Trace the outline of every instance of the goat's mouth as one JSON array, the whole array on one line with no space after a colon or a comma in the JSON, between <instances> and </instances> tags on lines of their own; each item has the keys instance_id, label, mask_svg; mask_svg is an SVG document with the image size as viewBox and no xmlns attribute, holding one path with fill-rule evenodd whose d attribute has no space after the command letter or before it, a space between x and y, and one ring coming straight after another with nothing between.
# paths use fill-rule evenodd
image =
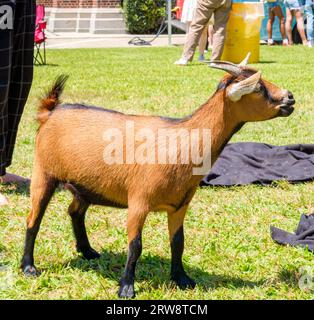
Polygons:
<instances>
[{"instance_id":1,"label":"goat's mouth","mask_svg":"<svg viewBox=\"0 0 314 320\"><path fill-rule=\"evenodd\" d=\"M288 117L289 116L293 113L294 109L293 105L291 104L282 104L278 106L279 108L279 112L278 116L284 117Z\"/></svg>"}]
</instances>

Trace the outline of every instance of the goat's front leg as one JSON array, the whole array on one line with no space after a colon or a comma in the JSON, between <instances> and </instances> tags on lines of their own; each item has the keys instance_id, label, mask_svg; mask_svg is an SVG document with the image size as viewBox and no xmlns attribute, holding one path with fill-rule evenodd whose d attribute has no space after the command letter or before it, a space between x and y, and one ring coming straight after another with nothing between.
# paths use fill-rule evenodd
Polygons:
<instances>
[{"instance_id":1,"label":"goat's front leg","mask_svg":"<svg viewBox=\"0 0 314 320\"><path fill-rule=\"evenodd\" d=\"M134 287L135 274L136 264L141 254L142 250L142 230L145 220L147 213L143 214L140 214L129 209L128 216L127 226L128 238L128 253L127 262L125 268L124 274L120 282L120 286L118 294L120 298L132 298L135 296Z\"/></svg>"},{"instance_id":2,"label":"goat's front leg","mask_svg":"<svg viewBox=\"0 0 314 320\"><path fill-rule=\"evenodd\" d=\"M168 226L170 238L171 248L171 254L172 258L171 263L171 280L175 281L178 286L182 289L190 288L194 288L196 284L186 273L183 266L182 261L182 257L184 249L184 239L183 224L188 205L184 205L174 213L168 213Z\"/></svg>"}]
</instances>

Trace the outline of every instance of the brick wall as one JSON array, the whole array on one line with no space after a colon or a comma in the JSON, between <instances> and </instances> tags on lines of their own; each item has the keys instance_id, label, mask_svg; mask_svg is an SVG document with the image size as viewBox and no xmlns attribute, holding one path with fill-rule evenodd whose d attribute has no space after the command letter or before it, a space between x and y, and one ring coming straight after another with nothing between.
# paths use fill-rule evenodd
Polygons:
<instances>
[{"instance_id":1,"label":"brick wall","mask_svg":"<svg viewBox=\"0 0 314 320\"><path fill-rule=\"evenodd\" d=\"M37 0L36 4L41 4L46 6L47 7L71 8L84 7L88 8L92 7L105 8L112 8L119 7L120 3L120 0Z\"/></svg>"}]
</instances>

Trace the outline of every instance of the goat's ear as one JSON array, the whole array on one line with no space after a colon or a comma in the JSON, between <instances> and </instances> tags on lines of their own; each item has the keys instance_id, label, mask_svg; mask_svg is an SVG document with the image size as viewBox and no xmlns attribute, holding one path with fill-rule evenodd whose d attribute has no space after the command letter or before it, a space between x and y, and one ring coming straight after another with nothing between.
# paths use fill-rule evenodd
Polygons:
<instances>
[{"instance_id":1,"label":"goat's ear","mask_svg":"<svg viewBox=\"0 0 314 320\"><path fill-rule=\"evenodd\" d=\"M231 101L235 102L240 100L243 95L246 95L252 93L257 87L259 81L261 77L261 72L259 71L248 78L232 85L229 88L227 95Z\"/></svg>"}]
</instances>

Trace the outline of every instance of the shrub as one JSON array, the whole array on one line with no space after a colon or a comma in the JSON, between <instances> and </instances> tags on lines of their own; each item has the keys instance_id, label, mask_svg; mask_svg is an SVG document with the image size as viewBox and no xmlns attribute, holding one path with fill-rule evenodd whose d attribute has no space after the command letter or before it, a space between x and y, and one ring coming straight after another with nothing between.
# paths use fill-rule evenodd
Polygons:
<instances>
[{"instance_id":1,"label":"shrub","mask_svg":"<svg viewBox=\"0 0 314 320\"><path fill-rule=\"evenodd\" d=\"M124 0L123 5L124 16L127 29L130 33L142 34L147 33L153 33L157 31L159 27L162 20L166 13L166 0Z\"/></svg>"}]
</instances>

